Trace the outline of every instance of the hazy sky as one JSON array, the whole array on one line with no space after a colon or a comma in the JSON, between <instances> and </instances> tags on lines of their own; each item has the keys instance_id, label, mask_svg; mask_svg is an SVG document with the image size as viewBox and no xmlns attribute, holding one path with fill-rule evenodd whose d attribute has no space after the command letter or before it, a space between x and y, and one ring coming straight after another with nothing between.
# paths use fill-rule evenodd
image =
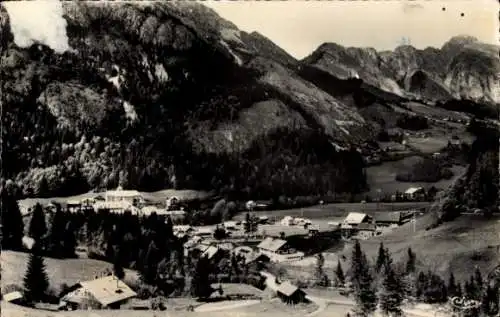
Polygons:
<instances>
[{"instance_id":1,"label":"hazy sky","mask_svg":"<svg viewBox=\"0 0 500 317\"><path fill-rule=\"evenodd\" d=\"M324 42L333 42L346 46L374 47L379 50L392 49L400 44L403 36L409 38L412 45L418 48L424 48L429 46L440 47L454 35L472 35L484 42L498 44L498 18L499 6L496 0L395 1L291 1L205 1L204 3L214 9L224 18L231 21L244 31L258 31L272 40L295 57L302 58L309 54Z\"/></svg>"}]
</instances>

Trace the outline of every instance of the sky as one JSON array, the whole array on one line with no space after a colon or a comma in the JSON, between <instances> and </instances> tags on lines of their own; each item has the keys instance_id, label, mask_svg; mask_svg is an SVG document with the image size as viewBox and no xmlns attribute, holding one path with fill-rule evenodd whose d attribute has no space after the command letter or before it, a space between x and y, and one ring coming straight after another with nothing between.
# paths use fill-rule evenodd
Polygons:
<instances>
[{"instance_id":1,"label":"sky","mask_svg":"<svg viewBox=\"0 0 500 317\"><path fill-rule=\"evenodd\" d=\"M403 37L408 38L413 46L420 48L430 46L439 47L453 36L465 34L474 36L483 42L497 44L499 27L498 16L499 6L497 0L444 0L422 1L397 0L387 1L300 1L296 0L282 1L216 1L211 0L203 2L224 18L236 24L240 29L248 32L257 31L269 38L296 58L303 58L325 42L334 42L345 46L372 47L378 50L393 49L400 44ZM30 46L34 41L42 42L59 52L70 50L66 33L66 22L62 16L62 4L57 0L40 0L36 1L15 1L2 3L8 11L15 42L22 47Z\"/></svg>"},{"instance_id":2,"label":"sky","mask_svg":"<svg viewBox=\"0 0 500 317\"><path fill-rule=\"evenodd\" d=\"M400 45L403 37L409 38L411 46L422 49L430 46L439 48L452 37L458 35L471 35L486 43L498 44L499 25L498 18L499 6L497 0L482 0L384 1L293 1L204 1L206 5L212 8L222 17L232 22L242 30L248 32L257 31L270 39L296 58L302 58L310 54L320 45L326 42L332 42L345 46L372 47L378 50L391 50Z\"/></svg>"}]
</instances>

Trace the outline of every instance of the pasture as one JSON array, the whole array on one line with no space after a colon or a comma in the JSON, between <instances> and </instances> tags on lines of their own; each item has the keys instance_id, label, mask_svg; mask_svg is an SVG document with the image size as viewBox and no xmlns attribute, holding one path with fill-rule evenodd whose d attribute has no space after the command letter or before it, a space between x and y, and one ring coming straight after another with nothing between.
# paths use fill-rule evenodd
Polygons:
<instances>
[{"instance_id":1,"label":"pasture","mask_svg":"<svg viewBox=\"0 0 500 317\"><path fill-rule=\"evenodd\" d=\"M60 287L64 283L70 286L80 281L91 280L108 270L112 270L112 264L102 261L90 259L61 259L45 258L45 262L50 285L56 292L60 291ZM28 253L9 251L1 251L2 284L2 294L7 285L14 284L22 287L23 279L27 266L29 255ZM125 281L128 285L136 283L138 279L138 275L135 271L129 270L125 270L126 274Z\"/></svg>"}]
</instances>

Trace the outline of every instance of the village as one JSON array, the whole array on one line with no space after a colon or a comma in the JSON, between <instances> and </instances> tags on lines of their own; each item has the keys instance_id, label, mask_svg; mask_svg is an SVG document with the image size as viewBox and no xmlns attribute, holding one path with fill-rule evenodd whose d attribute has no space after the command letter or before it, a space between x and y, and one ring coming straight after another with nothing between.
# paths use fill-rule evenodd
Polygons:
<instances>
[{"instance_id":1,"label":"village","mask_svg":"<svg viewBox=\"0 0 500 317\"><path fill-rule=\"evenodd\" d=\"M45 213L52 214L61 208L70 215L87 210L98 212L106 211L119 217L127 214L145 218L155 215L172 223L172 232L182 244L183 257L203 258L210 263L220 264L226 259L233 262L235 258L242 263L255 282L246 282L240 279L237 284L233 284L234 279L226 273L217 273L214 279L219 282L213 285L215 293L224 294L223 299L232 302L244 302L249 305L263 298L254 294L256 290L270 292L285 304L304 305L317 305L322 300L308 294L304 285L296 285L291 281L279 277L279 266L305 262L315 265L318 254L338 244L359 239L366 240L386 233L422 215L426 208L365 213L361 210L357 212L350 212L331 221L286 215L280 219L255 210L265 209L265 205L251 200L245 204L246 212L240 221L238 217L212 225L189 225L184 222L187 212L181 205L181 199L175 196L169 197L161 204L148 204L140 192L120 188L79 200L68 200L63 204L49 202L43 208ZM140 295L122 278L116 276L112 269L97 273L93 280L81 281L68 286L59 294L57 303L39 303L35 307L48 310L110 309L168 309L168 305ZM20 290L4 294L2 300L13 303L24 303L24 298ZM79 258L88 258L90 254L88 245L80 243L76 246L76 253ZM418 199L420 188L411 188L404 194L407 199ZM34 238L26 236L22 238L24 247L29 251L36 243ZM230 296L227 292L233 285L247 285L251 291L239 290ZM21 211L25 218L32 216L35 206L27 207L23 205ZM347 296L345 285L338 284L334 289ZM206 309L192 304L185 306L186 310ZM215 305L209 302L203 305Z\"/></svg>"}]
</instances>

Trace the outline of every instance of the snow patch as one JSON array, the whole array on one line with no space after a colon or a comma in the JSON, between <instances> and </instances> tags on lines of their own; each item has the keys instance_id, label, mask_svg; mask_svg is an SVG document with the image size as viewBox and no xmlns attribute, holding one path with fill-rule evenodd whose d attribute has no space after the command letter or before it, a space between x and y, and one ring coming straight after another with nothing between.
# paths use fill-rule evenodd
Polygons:
<instances>
[{"instance_id":1,"label":"snow patch","mask_svg":"<svg viewBox=\"0 0 500 317\"><path fill-rule=\"evenodd\" d=\"M136 121L138 117L134 106L128 102L124 100L123 105L124 110L127 118L128 119L132 121Z\"/></svg>"},{"instance_id":2,"label":"snow patch","mask_svg":"<svg viewBox=\"0 0 500 317\"><path fill-rule=\"evenodd\" d=\"M221 40L220 42L227 50L233 57L236 63L240 66L244 65L243 64L243 62L239 56L235 54L228 44L225 41Z\"/></svg>"},{"instance_id":3,"label":"snow patch","mask_svg":"<svg viewBox=\"0 0 500 317\"><path fill-rule=\"evenodd\" d=\"M36 43L41 43L48 46L58 53L62 53L74 50L69 46L68 37L66 31L67 22L63 17L64 12L63 7L61 2L56 0L48 0L42 1L39 0L35 1L12 1L4 2L3 4L7 11L10 19L11 28L14 38L14 42L20 47L28 47Z\"/></svg>"},{"instance_id":4,"label":"snow patch","mask_svg":"<svg viewBox=\"0 0 500 317\"><path fill-rule=\"evenodd\" d=\"M162 82L166 82L169 80L169 76L167 72L162 64L157 63L155 66L155 74L158 79Z\"/></svg>"}]
</instances>

